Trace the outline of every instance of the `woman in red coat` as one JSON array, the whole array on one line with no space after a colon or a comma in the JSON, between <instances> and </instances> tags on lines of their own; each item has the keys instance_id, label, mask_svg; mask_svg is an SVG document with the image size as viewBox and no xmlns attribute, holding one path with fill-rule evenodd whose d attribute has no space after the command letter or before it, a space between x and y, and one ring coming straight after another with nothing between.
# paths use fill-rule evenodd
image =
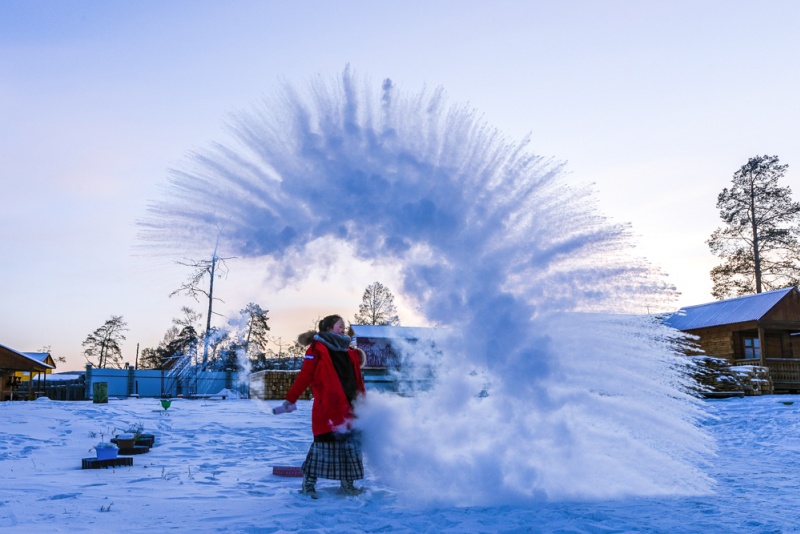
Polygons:
<instances>
[{"instance_id":1,"label":"woman in red coat","mask_svg":"<svg viewBox=\"0 0 800 534\"><path fill-rule=\"evenodd\" d=\"M365 389L361 369L364 360L362 351L350 348L351 338L345 334L344 320L336 314L323 318L319 325L319 332L308 332L299 336L298 342L308 346L300 373L287 393L284 406L289 412L303 392L310 386L313 394L312 419L312 429L314 441L302 466L304 477L302 492L317 499L315 485L318 478L340 480L342 490L349 495L358 495L362 491L354 486L353 480L363 479L363 465L360 441L356 432L352 430L353 406L357 398L365 394Z\"/></svg>"}]
</instances>

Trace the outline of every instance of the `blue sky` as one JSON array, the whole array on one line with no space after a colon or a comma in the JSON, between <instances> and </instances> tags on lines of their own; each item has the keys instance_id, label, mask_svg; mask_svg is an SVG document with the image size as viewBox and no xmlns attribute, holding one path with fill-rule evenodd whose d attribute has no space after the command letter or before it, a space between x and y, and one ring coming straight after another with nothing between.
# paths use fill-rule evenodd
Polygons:
<instances>
[{"instance_id":1,"label":"blue sky","mask_svg":"<svg viewBox=\"0 0 800 534\"><path fill-rule=\"evenodd\" d=\"M717 263L704 243L719 222L715 199L737 168L756 154L776 154L790 166L785 184L797 191L800 72L797 26L800 8L793 2L523 2L45 2L6 0L0 4L0 176L5 203L0 214L0 239L6 256L0 275L0 343L25 351L49 346L74 369L83 365L81 341L112 315L123 315L130 324L124 358L133 362L136 345L154 347L187 299L167 298L187 274L169 257L156 257L141 249L136 222L161 192L170 168L180 164L190 151L221 138L227 114L249 107L284 81L303 86L314 75L336 76L347 65L377 82L388 76L403 90L443 86L451 102L467 102L512 140L529 135L535 152L567 162L570 181L594 184L599 209L616 222L630 222L639 241L638 252L660 266L683 294L675 306L710 301L709 269ZM330 309L352 317L364 287L376 279L392 285L392 274L360 265L340 265L327 285L314 282L278 291L264 287L258 264L232 265L228 279L220 282L221 312L234 312L252 300L271 310L274 332L288 340Z\"/></svg>"}]
</instances>

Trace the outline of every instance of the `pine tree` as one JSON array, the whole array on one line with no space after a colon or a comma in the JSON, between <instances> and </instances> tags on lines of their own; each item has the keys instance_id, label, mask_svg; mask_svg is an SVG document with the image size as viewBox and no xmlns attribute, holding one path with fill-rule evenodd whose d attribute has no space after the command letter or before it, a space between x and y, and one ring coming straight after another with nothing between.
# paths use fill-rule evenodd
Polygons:
<instances>
[{"instance_id":1,"label":"pine tree","mask_svg":"<svg viewBox=\"0 0 800 534\"><path fill-rule=\"evenodd\" d=\"M240 310L240 314L245 323L243 334L243 343L249 356L254 355L263 354L266 348L268 341L268 332L271 330L268 324L269 318L267 315L270 310L264 310L257 304L251 302L244 308Z\"/></svg>"},{"instance_id":2,"label":"pine tree","mask_svg":"<svg viewBox=\"0 0 800 534\"><path fill-rule=\"evenodd\" d=\"M162 359L159 349L147 348L143 348L140 355L138 369L158 369L161 367Z\"/></svg>"},{"instance_id":3,"label":"pine tree","mask_svg":"<svg viewBox=\"0 0 800 534\"><path fill-rule=\"evenodd\" d=\"M376 281L367 287L362 298L362 303L359 307L359 311L354 320L354 324L375 325L389 325L398 326L400 322L394 302L394 297L391 291L384 285Z\"/></svg>"},{"instance_id":4,"label":"pine tree","mask_svg":"<svg viewBox=\"0 0 800 534\"><path fill-rule=\"evenodd\" d=\"M127 325L122 316L113 316L91 334L89 334L82 344L84 348L84 354L87 361L96 367L101 368L122 368L122 362L121 349L119 343L125 340L126 338L123 332L127 331Z\"/></svg>"},{"instance_id":5,"label":"pine tree","mask_svg":"<svg viewBox=\"0 0 800 534\"><path fill-rule=\"evenodd\" d=\"M197 347L199 343L199 337L194 327L189 325L178 330L174 327L165 335L165 339L162 343L163 347L159 348L161 359L161 366L168 369L177 367L181 368L190 366L197 356ZM168 335L171 339L167 341Z\"/></svg>"},{"instance_id":6,"label":"pine tree","mask_svg":"<svg viewBox=\"0 0 800 534\"><path fill-rule=\"evenodd\" d=\"M723 263L712 269L711 276L714 285L712 295L718 299L755 293L798 284L798 260L800 256L800 203L791 201L791 188L779 186L778 182L784 175L789 165L780 165L778 156L754 156L734 174L731 187L723 189L718 198L717 206L725 226L715 230L707 242L712 252L723 259Z\"/></svg>"}]
</instances>

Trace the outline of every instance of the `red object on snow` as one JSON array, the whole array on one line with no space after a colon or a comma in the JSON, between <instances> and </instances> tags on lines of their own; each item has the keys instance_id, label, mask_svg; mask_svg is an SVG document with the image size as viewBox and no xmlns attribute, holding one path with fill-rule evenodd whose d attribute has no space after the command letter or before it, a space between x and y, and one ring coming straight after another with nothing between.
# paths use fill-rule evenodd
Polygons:
<instances>
[{"instance_id":1,"label":"red object on snow","mask_svg":"<svg viewBox=\"0 0 800 534\"><path fill-rule=\"evenodd\" d=\"M302 478L303 474L300 467L290 466L273 466L273 475L285 477L297 477Z\"/></svg>"}]
</instances>

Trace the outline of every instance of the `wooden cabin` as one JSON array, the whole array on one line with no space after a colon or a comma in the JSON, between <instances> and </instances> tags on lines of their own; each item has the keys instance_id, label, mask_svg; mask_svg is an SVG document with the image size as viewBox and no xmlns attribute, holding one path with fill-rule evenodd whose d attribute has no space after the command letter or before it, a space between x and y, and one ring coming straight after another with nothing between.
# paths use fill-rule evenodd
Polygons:
<instances>
[{"instance_id":1,"label":"wooden cabin","mask_svg":"<svg viewBox=\"0 0 800 534\"><path fill-rule=\"evenodd\" d=\"M733 365L754 365L767 367L776 392L800 393L800 293L795 286L777 290L682 308L665 320L666 324L682 331L698 336L698 345L706 355L727 360Z\"/></svg>"},{"instance_id":2,"label":"wooden cabin","mask_svg":"<svg viewBox=\"0 0 800 534\"><path fill-rule=\"evenodd\" d=\"M435 329L420 327L408 327L381 325L351 325L352 331L352 336L355 340L357 346L364 351L368 360L363 368L381 370L396 367L402 364L402 352L408 347L414 347L421 343L431 347L436 333Z\"/></svg>"},{"instance_id":3,"label":"wooden cabin","mask_svg":"<svg viewBox=\"0 0 800 534\"><path fill-rule=\"evenodd\" d=\"M23 353L0 344L0 400L12 400L16 398L35 398L42 385L41 381L45 373L51 372L56 366L48 353ZM46 358L33 357L28 354L47 354ZM23 378L26 378L27 385L23 385Z\"/></svg>"}]
</instances>

